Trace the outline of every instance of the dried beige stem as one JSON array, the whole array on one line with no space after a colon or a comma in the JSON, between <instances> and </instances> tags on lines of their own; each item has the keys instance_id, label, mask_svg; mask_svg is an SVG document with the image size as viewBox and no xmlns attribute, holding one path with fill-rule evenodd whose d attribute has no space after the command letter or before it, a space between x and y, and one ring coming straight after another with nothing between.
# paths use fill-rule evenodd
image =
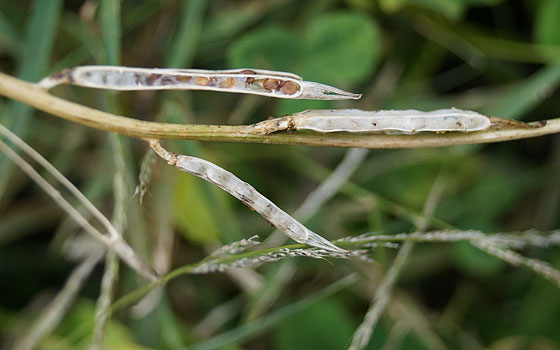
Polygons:
<instances>
[{"instance_id":1,"label":"dried beige stem","mask_svg":"<svg viewBox=\"0 0 560 350\"><path fill-rule=\"evenodd\" d=\"M98 218L107 229L109 234L105 235L100 232L73 206L69 203L55 187L48 182L27 162L8 146L0 139L0 150L35 182L64 210L88 233L104 244L108 248L112 250L132 268L141 275L151 280L156 280L156 275L140 256L138 256L112 225L74 185L69 181L45 159L6 128L0 125L0 133L8 138L41 164L48 171L82 203L91 212Z\"/></svg>"}]
</instances>

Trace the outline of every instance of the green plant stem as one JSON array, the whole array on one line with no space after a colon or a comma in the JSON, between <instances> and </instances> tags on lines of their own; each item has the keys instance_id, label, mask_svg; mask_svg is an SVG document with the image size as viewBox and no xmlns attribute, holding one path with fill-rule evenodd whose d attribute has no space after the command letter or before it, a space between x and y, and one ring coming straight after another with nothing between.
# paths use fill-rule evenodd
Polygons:
<instances>
[{"instance_id":1,"label":"green plant stem","mask_svg":"<svg viewBox=\"0 0 560 350\"><path fill-rule=\"evenodd\" d=\"M253 126L200 125L159 123L139 120L100 111L58 98L32 84L0 72L0 94L62 118L98 129L138 138L195 140L221 142L232 142L320 146L366 148L405 148L438 147L457 145L499 142L540 136L560 132L560 118L548 120L545 126L537 128L490 130L484 132L404 135L366 134L332 133L326 134L310 132L282 132L265 135L253 134Z\"/></svg>"},{"instance_id":2,"label":"green plant stem","mask_svg":"<svg viewBox=\"0 0 560 350\"><path fill-rule=\"evenodd\" d=\"M355 237L348 240L332 241L339 246L347 250L360 249L369 243L396 242L443 242L471 241L488 239L492 242L502 246L519 248L528 247L548 247L560 245L560 231L544 232L529 231L512 234L502 233L487 235L479 231L451 231L446 230L425 232L421 231L391 235L373 235L365 237ZM304 244L292 244L282 246L251 251L216 258L208 257L199 262L178 267L158 279L131 292L114 302L111 308L112 313L137 301L156 287L167 284L172 280L186 274L196 274L199 267L211 260L215 264L230 264L243 259L249 259L275 252L306 248Z\"/></svg>"}]
</instances>

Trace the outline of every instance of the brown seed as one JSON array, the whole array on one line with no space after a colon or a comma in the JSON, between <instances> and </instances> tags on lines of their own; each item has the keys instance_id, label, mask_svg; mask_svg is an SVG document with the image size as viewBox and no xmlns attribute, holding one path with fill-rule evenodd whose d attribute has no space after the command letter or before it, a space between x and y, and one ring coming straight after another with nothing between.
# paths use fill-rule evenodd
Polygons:
<instances>
[{"instance_id":1,"label":"brown seed","mask_svg":"<svg viewBox=\"0 0 560 350\"><path fill-rule=\"evenodd\" d=\"M153 85L157 79L161 78L161 74L151 74L147 76L146 77L146 83L149 85Z\"/></svg>"},{"instance_id":2,"label":"brown seed","mask_svg":"<svg viewBox=\"0 0 560 350\"><path fill-rule=\"evenodd\" d=\"M206 77L199 77L197 78L196 79L196 84L199 85L205 86L209 86L213 83L214 79Z\"/></svg>"},{"instance_id":3,"label":"brown seed","mask_svg":"<svg viewBox=\"0 0 560 350\"><path fill-rule=\"evenodd\" d=\"M193 77L189 76L182 76L178 75L180 76L176 76L176 80L179 82L188 82Z\"/></svg>"},{"instance_id":4,"label":"brown seed","mask_svg":"<svg viewBox=\"0 0 560 350\"><path fill-rule=\"evenodd\" d=\"M292 81L286 81L283 85L281 89L281 90L284 94L291 95L295 94L296 93L300 90L300 86L296 83Z\"/></svg>"},{"instance_id":5,"label":"brown seed","mask_svg":"<svg viewBox=\"0 0 560 350\"><path fill-rule=\"evenodd\" d=\"M240 74L256 74L256 72L251 70L243 70L238 73ZM255 82L255 79L250 77L247 77L246 80L246 84L251 84Z\"/></svg>"},{"instance_id":6,"label":"brown seed","mask_svg":"<svg viewBox=\"0 0 560 350\"><path fill-rule=\"evenodd\" d=\"M235 86L236 84L236 79L231 77L228 77L219 84L219 87L224 88L230 88Z\"/></svg>"},{"instance_id":7,"label":"brown seed","mask_svg":"<svg viewBox=\"0 0 560 350\"><path fill-rule=\"evenodd\" d=\"M283 86L285 82L277 79L266 78L263 83L263 87L268 90L273 90L277 91Z\"/></svg>"}]
</instances>

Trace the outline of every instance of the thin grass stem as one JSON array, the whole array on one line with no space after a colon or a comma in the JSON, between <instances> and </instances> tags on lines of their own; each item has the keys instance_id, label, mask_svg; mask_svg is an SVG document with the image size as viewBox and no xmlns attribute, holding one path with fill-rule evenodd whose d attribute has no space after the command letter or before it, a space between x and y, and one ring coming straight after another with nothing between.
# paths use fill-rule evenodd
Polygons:
<instances>
[{"instance_id":1,"label":"thin grass stem","mask_svg":"<svg viewBox=\"0 0 560 350\"><path fill-rule=\"evenodd\" d=\"M384 277L375 293L370 306L365 316L363 321L354 333L349 350L362 350L367 346L378 322L385 310L391 298L392 290L414 247L415 241L406 241L402 246L387 273ZM442 177L438 177L434 183L424 206L424 217L432 216L443 191L443 182ZM416 223L417 227L420 232L424 231L427 227L429 221L422 219Z\"/></svg>"},{"instance_id":2,"label":"thin grass stem","mask_svg":"<svg viewBox=\"0 0 560 350\"><path fill-rule=\"evenodd\" d=\"M151 280L156 279L156 274L152 270L134 251L120 236L116 230L105 217L104 222L109 222L111 229L108 236L101 233L92 225L88 221L79 211L66 200L56 188L49 183L28 163L0 139L0 149L22 170L35 182L64 210L87 232L104 244L108 248L113 250L133 269L141 275ZM69 189L72 194L77 190L66 178L63 185ZM9 135L4 127L0 127L0 131L4 135ZM89 204L93 206L80 192L79 200L86 200ZM59 178L64 176L58 172L52 174ZM9 140L14 140L18 137L12 134ZM18 143L24 142L19 139Z\"/></svg>"}]
</instances>

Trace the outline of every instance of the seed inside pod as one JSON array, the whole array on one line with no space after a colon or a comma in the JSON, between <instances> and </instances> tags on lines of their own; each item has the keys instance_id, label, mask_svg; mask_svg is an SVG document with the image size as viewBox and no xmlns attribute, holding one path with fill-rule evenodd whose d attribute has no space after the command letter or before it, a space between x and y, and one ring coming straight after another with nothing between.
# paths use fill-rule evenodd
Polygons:
<instances>
[{"instance_id":1,"label":"seed inside pod","mask_svg":"<svg viewBox=\"0 0 560 350\"><path fill-rule=\"evenodd\" d=\"M146 83L149 85L153 85L157 79L161 78L161 74L150 74L146 76Z\"/></svg>"},{"instance_id":2,"label":"seed inside pod","mask_svg":"<svg viewBox=\"0 0 560 350\"><path fill-rule=\"evenodd\" d=\"M256 72L251 70L243 70L238 73L240 74L256 74ZM246 80L246 84L250 84L254 83L255 79L251 77L247 77Z\"/></svg>"},{"instance_id":3,"label":"seed inside pod","mask_svg":"<svg viewBox=\"0 0 560 350\"><path fill-rule=\"evenodd\" d=\"M235 86L236 84L236 79L231 77L228 77L219 84L219 87L224 88L230 88Z\"/></svg>"},{"instance_id":4,"label":"seed inside pod","mask_svg":"<svg viewBox=\"0 0 560 350\"><path fill-rule=\"evenodd\" d=\"M113 66L78 66L42 79L39 83L40 88L48 89L61 84L67 84L123 91L134 90L157 90L170 89L193 90L225 90L232 92L260 95L266 95L279 98L322 99L336 100L347 99L358 99L360 95L343 91L334 87L312 82L303 81L301 77L290 73L251 69L241 69L217 71L178 69L157 69Z\"/></svg>"},{"instance_id":5,"label":"seed inside pod","mask_svg":"<svg viewBox=\"0 0 560 350\"><path fill-rule=\"evenodd\" d=\"M281 80L268 78L266 79L265 79L263 83L263 87L268 90L273 90L277 91L283 86L285 82Z\"/></svg>"},{"instance_id":6,"label":"seed inside pod","mask_svg":"<svg viewBox=\"0 0 560 350\"><path fill-rule=\"evenodd\" d=\"M281 88L281 91L284 93L288 95L292 95L296 93L300 90L300 86L296 83L292 81L286 81Z\"/></svg>"},{"instance_id":7,"label":"seed inside pod","mask_svg":"<svg viewBox=\"0 0 560 350\"><path fill-rule=\"evenodd\" d=\"M175 85L176 83L174 79L170 76L164 75L161 80L161 85Z\"/></svg>"},{"instance_id":8,"label":"seed inside pod","mask_svg":"<svg viewBox=\"0 0 560 350\"><path fill-rule=\"evenodd\" d=\"M175 79L179 82L188 82L193 77L187 76L178 75Z\"/></svg>"},{"instance_id":9,"label":"seed inside pod","mask_svg":"<svg viewBox=\"0 0 560 350\"><path fill-rule=\"evenodd\" d=\"M196 82L197 85L208 86L212 85L214 79L206 77L198 77L195 82Z\"/></svg>"}]
</instances>

